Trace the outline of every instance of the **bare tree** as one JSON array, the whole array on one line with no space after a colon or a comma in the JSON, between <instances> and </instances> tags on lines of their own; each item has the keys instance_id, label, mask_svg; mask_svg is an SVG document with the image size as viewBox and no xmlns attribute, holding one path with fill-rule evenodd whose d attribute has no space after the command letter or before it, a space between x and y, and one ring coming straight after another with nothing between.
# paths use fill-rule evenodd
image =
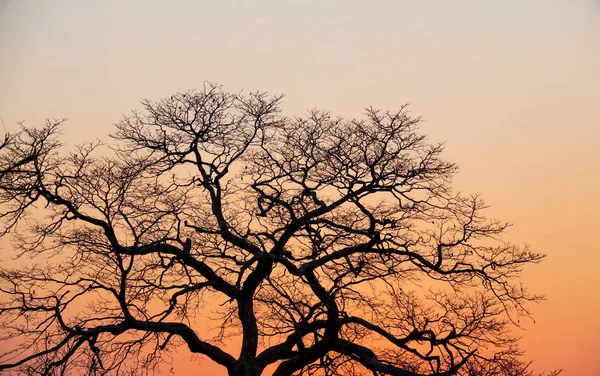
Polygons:
<instances>
[{"instance_id":1,"label":"bare tree","mask_svg":"<svg viewBox=\"0 0 600 376\"><path fill-rule=\"evenodd\" d=\"M540 262L544 256L500 240L507 224L484 216L485 205L479 197L454 194L449 184L457 166L441 159L442 145L431 144L416 130L420 118L411 116L404 105L396 113L367 109L365 119L347 120L314 110L304 117L286 118L279 113L280 96L231 94L210 83L201 90L177 94L156 102L142 101L143 110L124 117L117 125L114 145L84 144L69 153L61 152L58 120L39 129L27 128L7 140L0 152L0 193L3 234L10 233L20 266L0 268L0 312L2 348L11 349L0 356L0 370L33 375L157 373L171 351L182 346L225 367L229 375L260 375L272 369L275 375L530 375L511 330L527 311L524 304L540 298L527 292L517 281L523 265Z\"/></svg>"}]
</instances>

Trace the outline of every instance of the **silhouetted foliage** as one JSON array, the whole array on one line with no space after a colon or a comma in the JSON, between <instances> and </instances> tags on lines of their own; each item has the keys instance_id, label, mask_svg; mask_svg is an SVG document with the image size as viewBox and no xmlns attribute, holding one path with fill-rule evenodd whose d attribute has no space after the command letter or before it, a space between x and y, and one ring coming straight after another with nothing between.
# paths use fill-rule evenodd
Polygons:
<instances>
[{"instance_id":1,"label":"silhouetted foliage","mask_svg":"<svg viewBox=\"0 0 600 376\"><path fill-rule=\"evenodd\" d=\"M350 120L311 110L306 117L283 117L278 110L281 97L258 92L247 95L228 93L209 83L200 91L191 91L156 101L142 101L143 110L125 117L117 124L112 147L86 143L70 153L61 152L59 120L37 129L24 127L5 141L0 150L0 193L3 234L9 233L20 259L0 269L2 348L11 349L0 356L0 371L29 374L103 374L152 373L181 345L225 367L230 375L261 375L268 366L277 375L531 375L511 331L520 316L529 315L524 304L540 297L528 294L518 280L523 265L539 262L544 256L500 240L507 224L484 217L485 204L479 197L454 194L449 184L457 166L441 159L442 145L429 143L416 129L420 119L409 114L405 105L394 113L367 109L364 119ZM206 323L218 327L208 331Z\"/></svg>"}]
</instances>

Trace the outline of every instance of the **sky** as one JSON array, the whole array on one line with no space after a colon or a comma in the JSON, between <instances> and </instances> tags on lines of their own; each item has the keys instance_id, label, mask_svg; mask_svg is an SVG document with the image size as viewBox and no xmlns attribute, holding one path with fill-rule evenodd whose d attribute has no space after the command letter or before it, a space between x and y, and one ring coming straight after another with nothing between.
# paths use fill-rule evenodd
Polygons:
<instances>
[{"instance_id":1,"label":"sky","mask_svg":"<svg viewBox=\"0 0 600 376\"><path fill-rule=\"evenodd\" d=\"M0 0L0 113L5 131L14 131L21 120L30 125L41 124L45 118L66 118L65 139L69 143L105 138L122 115L139 106L141 98L158 99L179 91L201 87L204 81L218 82L231 91L258 90L284 94L283 111L290 115L304 115L308 109L318 108L349 117L360 116L367 106L392 110L409 101L412 113L423 116L422 130L433 141L445 141L447 158L461 166L454 185L463 192L481 193L491 207L488 213L514 223L506 238L548 255L544 263L526 270L523 279L532 291L546 294L547 300L533 307L535 322L524 323L522 345L538 370L564 368L568 376L600 374L597 352L600 347L600 247L596 237L600 221L600 0L414 1L132 1Z\"/></svg>"}]
</instances>

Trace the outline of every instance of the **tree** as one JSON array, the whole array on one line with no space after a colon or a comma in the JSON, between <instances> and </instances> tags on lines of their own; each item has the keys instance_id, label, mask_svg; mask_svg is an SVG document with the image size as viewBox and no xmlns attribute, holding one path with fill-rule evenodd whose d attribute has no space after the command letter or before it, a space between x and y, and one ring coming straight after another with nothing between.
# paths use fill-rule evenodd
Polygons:
<instances>
[{"instance_id":1,"label":"tree","mask_svg":"<svg viewBox=\"0 0 600 376\"><path fill-rule=\"evenodd\" d=\"M2 347L12 349L0 356L0 370L28 374L122 374L158 371L170 352L182 346L225 367L229 375L259 375L271 370L276 375L306 374L345 375L531 375L511 332L519 317L529 314L524 304L540 298L527 292L517 281L523 265L539 262L544 256L500 240L508 224L486 218L482 198L452 193L450 181L457 167L441 159L442 145L429 143L418 131L419 117L412 117L404 105L396 113L367 109L364 120L333 118L328 112L312 111L305 117L284 117L279 112L280 97L263 93L229 94L216 85L206 84L203 90L177 94L157 102L143 101L143 111L134 111L117 123L113 146L85 143L67 154L59 144L61 121L50 121L39 129L26 127L5 141L0 152L0 195L4 234L10 234L21 265L0 268ZM216 324L218 330L208 330L206 323Z\"/></svg>"}]
</instances>

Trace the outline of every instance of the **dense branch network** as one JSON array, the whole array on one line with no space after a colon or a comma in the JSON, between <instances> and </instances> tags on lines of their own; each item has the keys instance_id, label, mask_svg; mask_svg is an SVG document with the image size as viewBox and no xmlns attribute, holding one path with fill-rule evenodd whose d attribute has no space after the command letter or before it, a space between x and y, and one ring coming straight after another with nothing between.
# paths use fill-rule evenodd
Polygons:
<instances>
[{"instance_id":1,"label":"dense branch network","mask_svg":"<svg viewBox=\"0 0 600 376\"><path fill-rule=\"evenodd\" d=\"M0 355L0 371L29 374L121 374L160 371L160 363L181 345L223 366L230 375L292 374L357 375L530 375L528 364L522 363L511 329L520 316L528 314L524 303L540 298L530 294L517 282L523 265L539 262L543 256L500 240L507 224L484 217L485 203L477 196L454 195L449 184L457 166L441 159L442 145L430 144L417 130L419 118L411 116L404 105L396 113L367 109L365 119L349 120L314 110L303 117L286 118L279 113L280 96L231 94L209 83L202 90L177 94L157 102L142 101L143 110L126 116L117 125L114 145L84 144L69 153L62 152L58 139L61 121L50 122L38 129L23 127L21 132L6 138L0 149L0 197L3 235L10 232L21 266L0 268L0 301L1 341L12 350ZM198 322L217 324L216 332Z\"/></svg>"}]
</instances>

